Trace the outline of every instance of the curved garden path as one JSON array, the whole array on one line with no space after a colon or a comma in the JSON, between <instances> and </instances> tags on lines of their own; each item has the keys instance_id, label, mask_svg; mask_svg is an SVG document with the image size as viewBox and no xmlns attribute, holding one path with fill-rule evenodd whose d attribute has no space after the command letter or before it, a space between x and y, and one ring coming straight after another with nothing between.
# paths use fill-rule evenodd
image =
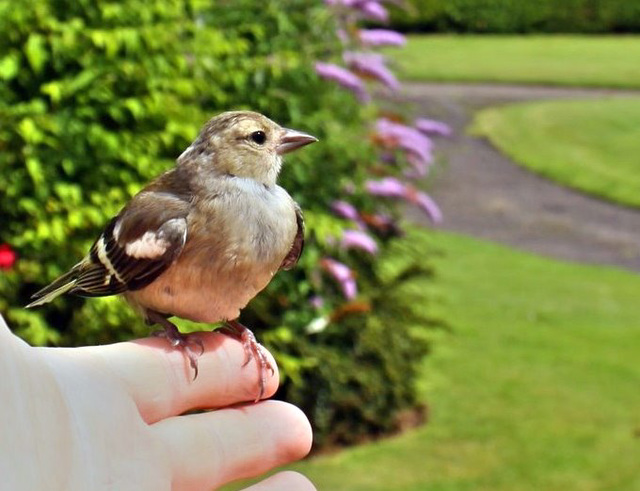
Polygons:
<instances>
[{"instance_id":1,"label":"curved garden path","mask_svg":"<svg viewBox=\"0 0 640 491\"><path fill-rule=\"evenodd\" d=\"M438 139L437 148L445 163L435 169L430 184L430 193L442 208L444 219L441 228L503 243L533 252L572 261L611 265L640 271L640 211L611 204L550 182L514 164L486 141L466 134L464 130L476 110L488 106L520 101L577 98L640 96L640 91L558 88L528 86L406 83L403 95L417 110L416 114L445 121L453 127L455 134L451 139ZM409 210L410 218L419 221L425 219L417 212Z\"/></svg>"}]
</instances>

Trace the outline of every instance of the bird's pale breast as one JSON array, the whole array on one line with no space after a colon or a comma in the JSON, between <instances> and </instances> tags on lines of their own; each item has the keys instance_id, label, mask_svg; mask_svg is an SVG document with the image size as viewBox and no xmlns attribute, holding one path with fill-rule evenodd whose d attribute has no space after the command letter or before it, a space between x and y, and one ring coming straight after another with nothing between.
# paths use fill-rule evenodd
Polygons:
<instances>
[{"instance_id":1,"label":"bird's pale breast","mask_svg":"<svg viewBox=\"0 0 640 491\"><path fill-rule=\"evenodd\" d=\"M174 264L148 286L138 291L127 293L127 297L132 303L165 313L200 322L214 322L237 318L240 310L260 291L268 284L292 246L297 230L294 203L285 190L278 186L267 187L250 179L234 178L216 184L215 191L208 196L193 203L193 212L188 215L187 244Z\"/></svg>"}]
</instances>

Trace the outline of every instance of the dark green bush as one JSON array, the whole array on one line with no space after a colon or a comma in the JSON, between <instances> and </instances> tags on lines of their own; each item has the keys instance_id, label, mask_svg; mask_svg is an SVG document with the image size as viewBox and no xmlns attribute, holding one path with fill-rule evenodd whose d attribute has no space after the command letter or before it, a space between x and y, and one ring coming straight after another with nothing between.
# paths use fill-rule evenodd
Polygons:
<instances>
[{"instance_id":1,"label":"dark green bush","mask_svg":"<svg viewBox=\"0 0 640 491\"><path fill-rule=\"evenodd\" d=\"M533 2L517 0L407 0L407 9L393 9L392 20L394 27L404 30L430 32L499 33L534 33L538 32L561 33L599 33L640 32L640 3L636 1L622 0L540 0Z\"/></svg>"},{"instance_id":2,"label":"dark green bush","mask_svg":"<svg viewBox=\"0 0 640 491\"><path fill-rule=\"evenodd\" d=\"M110 217L148 180L171 166L209 116L223 110L246 108L261 111L283 124L313 133L323 142L288 158L281 180L305 210L308 228L307 245L298 269L278 275L242 316L275 355L284 375L280 396L305 407L315 427L318 441L354 442L364 432L382 432L392 428L398 411L416 403L414 381L426 344L414 331L426 323L427 295L422 283L430 279L416 235L381 243L383 260L335 251L330 240L348 225L328 212L330 202L344 195L343 186L353 185L352 203L369 212L380 206L360 189L375 154L366 135L367 112L349 94L315 76L311 62L321 55L339 51L331 18L322 4L306 0L270 1L129 0L117 2L89 0L0 1L0 170L0 243L9 243L21 257L11 272L0 272L0 311L18 333L33 344L68 345L107 343L147 335L150 329L118 298L89 299L61 298L40 310L24 311L29 295L78 261ZM322 275L317 264L327 252L339 254L357 267L361 295L353 305L346 303L334 284ZM308 334L307 325L324 316L330 322L321 333ZM309 299L319 293L326 301L320 312L310 305ZM406 250L410 263L396 262L395 253ZM182 329L202 328L183 321ZM367 305L368 315L361 314L358 305Z\"/></svg>"},{"instance_id":3,"label":"dark green bush","mask_svg":"<svg viewBox=\"0 0 640 491\"><path fill-rule=\"evenodd\" d=\"M327 328L321 332L293 340L272 331L263 336L272 345L304 360L296 374L302 383L293 377L286 381L282 389L288 401L298 405L311 417L315 428L314 442L318 446L351 444L398 429L401 422L398 417L408 409L416 408L419 403L413 382L419 374L422 360L428 349L427 326L436 326L440 321L433 317L433 280L431 268L426 257L432 253L426 239L426 232L412 228L405 237L392 240L382 255L371 268L358 270L367 271L366 278L359 277L367 292L360 300L335 311Z\"/></svg>"}]
</instances>

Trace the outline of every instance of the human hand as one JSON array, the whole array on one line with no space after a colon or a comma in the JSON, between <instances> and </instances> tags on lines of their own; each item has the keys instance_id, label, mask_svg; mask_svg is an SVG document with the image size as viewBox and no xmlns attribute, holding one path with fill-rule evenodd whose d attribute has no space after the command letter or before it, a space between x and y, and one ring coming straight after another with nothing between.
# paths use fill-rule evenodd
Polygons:
<instances>
[{"instance_id":1,"label":"human hand","mask_svg":"<svg viewBox=\"0 0 640 491\"><path fill-rule=\"evenodd\" d=\"M228 336L210 332L196 333L206 350L199 360L200 373L196 381L182 353L167 346L166 340L152 338L104 346L76 348L33 348L14 336L0 317L0 472L3 489L22 490L163 491L211 490L237 479L257 476L277 466L302 458L310 450L312 429L301 411L289 404L277 401L262 401L255 404L241 403L254 400L259 374L252 363L241 368L245 354L242 345ZM247 489L254 491L291 489L303 491L316 489L304 476L291 472L282 472ZM278 387L278 372L266 381L265 396L270 397ZM179 415L192 409L216 409L206 413Z\"/></svg>"}]
</instances>

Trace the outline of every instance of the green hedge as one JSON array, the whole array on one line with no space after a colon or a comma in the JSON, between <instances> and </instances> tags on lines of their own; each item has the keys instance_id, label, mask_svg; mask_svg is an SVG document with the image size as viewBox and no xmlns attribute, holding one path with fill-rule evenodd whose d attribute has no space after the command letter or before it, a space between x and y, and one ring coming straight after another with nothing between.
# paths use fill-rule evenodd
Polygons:
<instances>
[{"instance_id":1,"label":"green hedge","mask_svg":"<svg viewBox=\"0 0 640 491\"><path fill-rule=\"evenodd\" d=\"M632 0L541 0L533 1L511 0L407 0L405 9L394 9L392 16L393 27L407 31L479 33L535 33L539 32L558 33L640 33L640 2Z\"/></svg>"},{"instance_id":2,"label":"green hedge","mask_svg":"<svg viewBox=\"0 0 640 491\"><path fill-rule=\"evenodd\" d=\"M366 133L370 109L361 106L350 94L314 75L312 60L341 51L331 16L322 3L309 0L216 2L195 0L36 0L0 0L0 211L0 243L9 243L20 255L12 271L0 273L0 311L20 336L37 345L76 345L106 343L148 335L150 329L118 298L89 299L61 298L41 309L25 311L28 296L78 261L110 217L149 179L170 167L209 116L223 110L248 108L265 113L280 123L312 133L322 142L288 158L281 181L305 210L308 228L307 245L298 269L278 275L265 292L252 303L241 318L275 354L284 378L280 396L304 407L316 430L316 442L353 442L367 434L392 430L399 412L416 404L414 376L428 345L419 332L429 323L427 285L431 279L419 233L388 239L380 237L381 259L350 251L338 251L331 240L350 224L328 212L331 201L344 197L345 186L354 190L348 199L363 211L374 212L381 205L361 190L376 154ZM355 267L361 293L353 305L345 302L339 289L319 268L319 260L327 253ZM307 326L321 318L330 320L324 331L310 335ZM318 309L308 300L321 294L325 305ZM183 321L182 329L203 328ZM399 261L391 250L404 254Z\"/></svg>"}]
</instances>

